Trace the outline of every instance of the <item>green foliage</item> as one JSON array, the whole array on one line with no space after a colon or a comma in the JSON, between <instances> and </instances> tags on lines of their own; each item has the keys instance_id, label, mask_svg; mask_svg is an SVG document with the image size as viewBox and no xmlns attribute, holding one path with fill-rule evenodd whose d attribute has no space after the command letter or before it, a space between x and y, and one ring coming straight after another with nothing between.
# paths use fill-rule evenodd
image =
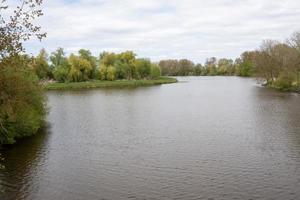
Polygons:
<instances>
[{"instance_id":1,"label":"green foliage","mask_svg":"<svg viewBox=\"0 0 300 200\"><path fill-rule=\"evenodd\" d=\"M138 78L138 73L135 64L136 55L131 51L127 51L123 52L118 55L118 59L124 64L126 70L128 71L126 73L127 77L125 78L129 79Z\"/></svg>"},{"instance_id":2,"label":"green foliage","mask_svg":"<svg viewBox=\"0 0 300 200\"><path fill-rule=\"evenodd\" d=\"M51 69L61 66L67 67L66 66L68 65L68 61L62 48L58 48L56 51L51 53L50 57L51 65Z\"/></svg>"},{"instance_id":3,"label":"green foliage","mask_svg":"<svg viewBox=\"0 0 300 200\"><path fill-rule=\"evenodd\" d=\"M249 77L253 75L253 63L249 61L247 61L240 63L237 67L236 74L239 76Z\"/></svg>"},{"instance_id":4,"label":"green foliage","mask_svg":"<svg viewBox=\"0 0 300 200\"><path fill-rule=\"evenodd\" d=\"M94 88L101 88L122 87L129 87L146 86L164 84L174 83L178 81L174 78L168 77L158 77L160 78L149 80L144 80L146 79L138 80L121 80L111 81L95 80L83 82L79 82L59 83L55 83L49 84L44 86L45 89L50 90L70 90Z\"/></svg>"},{"instance_id":5,"label":"green foliage","mask_svg":"<svg viewBox=\"0 0 300 200\"><path fill-rule=\"evenodd\" d=\"M194 68L193 73L193 75L198 76L200 76L202 72L202 65L201 64L197 64Z\"/></svg>"},{"instance_id":6,"label":"green foliage","mask_svg":"<svg viewBox=\"0 0 300 200\"><path fill-rule=\"evenodd\" d=\"M119 79L125 79L129 76L130 70L130 66L129 68L128 64L124 63L119 60L117 60L114 64L114 65L116 69L116 78Z\"/></svg>"},{"instance_id":7,"label":"green foliage","mask_svg":"<svg viewBox=\"0 0 300 200\"><path fill-rule=\"evenodd\" d=\"M50 58L51 64L50 68L54 79L60 82L65 82L68 80L68 76L70 68L68 63L68 59L65 56L65 54L62 48L58 48L55 52L52 52Z\"/></svg>"},{"instance_id":8,"label":"green foliage","mask_svg":"<svg viewBox=\"0 0 300 200\"><path fill-rule=\"evenodd\" d=\"M234 75L234 69L233 60L224 58L220 59L218 61L217 75Z\"/></svg>"},{"instance_id":9,"label":"green foliage","mask_svg":"<svg viewBox=\"0 0 300 200\"><path fill-rule=\"evenodd\" d=\"M274 81L272 86L278 89L285 91L289 91L296 90L298 85L297 84L295 80L296 80L295 74L289 74L285 72L284 72L280 74L278 78Z\"/></svg>"},{"instance_id":10,"label":"green foliage","mask_svg":"<svg viewBox=\"0 0 300 200\"><path fill-rule=\"evenodd\" d=\"M68 81L69 67L67 66L59 66L55 68L54 68L53 72L53 76L55 80L57 80L59 82L66 82Z\"/></svg>"},{"instance_id":11,"label":"green foliage","mask_svg":"<svg viewBox=\"0 0 300 200\"><path fill-rule=\"evenodd\" d=\"M151 71L150 75L152 79L156 79L160 77L161 75L161 71L159 66L155 64L152 64L151 67Z\"/></svg>"},{"instance_id":12,"label":"green foliage","mask_svg":"<svg viewBox=\"0 0 300 200\"><path fill-rule=\"evenodd\" d=\"M141 79L148 78L150 76L151 68L151 64L150 60L146 59L136 59L135 62L135 64L139 78L143 78Z\"/></svg>"},{"instance_id":13,"label":"green foliage","mask_svg":"<svg viewBox=\"0 0 300 200\"><path fill-rule=\"evenodd\" d=\"M6 4L6 0L2 0L0 8L0 19L1 23L0 34L0 117L0 144L10 144L15 143L16 139L35 134L42 124L44 119L45 111L44 105L45 99L42 89L38 82L36 74L43 79L47 71L47 64L45 61L47 58L46 53L42 51L34 63L30 62L27 56L22 56L19 54L24 53L23 42L35 37L41 39L47 35L40 32L41 28L33 23L34 20L43 14L40 8L43 0L23 0L18 3ZM6 13L5 16L1 14Z\"/></svg>"},{"instance_id":14,"label":"green foliage","mask_svg":"<svg viewBox=\"0 0 300 200\"><path fill-rule=\"evenodd\" d=\"M73 54L71 54L68 60L69 60L70 70L68 76L68 80L72 82L72 81L74 82L87 81L89 78L91 74L93 69L90 62L87 60Z\"/></svg>"},{"instance_id":15,"label":"green foliage","mask_svg":"<svg viewBox=\"0 0 300 200\"><path fill-rule=\"evenodd\" d=\"M45 99L41 88L37 82L38 80L37 76L30 70L28 66L23 67L25 61L21 58L10 58L14 61L2 62L0 66L0 140L0 144L9 144L14 143L17 138L28 136L35 134L40 127L43 121L45 113L44 106Z\"/></svg>"},{"instance_id":16,"label":"green foliage","mask_svg":"<svg viewBox=\"0 0 300 200\"><path fill-rule=\"evenodd\" d=\"M79 53L79 57L86 60L90 63L92 70L91 70L89 75L88 73L88 78L93 79L95 79L97 74L97 61L96 57L92 56L91 52L89 50L81 49L80 49L78 53Z\"/></svg>"},{"instance_id":17,"label":"green foliage","mask_svg":"<svg viewBox=\"0 0 300 200\"><path fill-rule=\"evenodd\" d=\"M135 55L132 51L127 51L119 54L104 52L100 55L100 59L99 66L100 64L99 71L99 76L100 80L110 80L113 74L114 78L112 79L126 79L139 78L139 74L137 70ZM113 67L115 69L110 69L110 77L108 77L108 69L109 67Z\"/></svg>"},{"instance_id":18,"label":"green foliage","mask_svg":"<svg viewBox=\"0 0 300 200\"><path fill-rule=\"evenodd\" d=\"M236 59L235 64L236 71L235 72L236 75L241 76L248 77L253 76L254 72L254 61L256 53L255 51L247 51L243 53L242 53L240 57L241 58Z\"/></svg>"},{"instance_id":19,"label":"green foliage","mask_svg":"<svg viewBox=\"0 0 300 200\"><path fill-rule=\"evenodd\" d=\"M109 66L107 69L107 80L112 81L114 81L116 78L116 68L112 66Z\"/></svg>"},{"instance_id":20,"label":"green foliage","mask_svg":"<svg viewBox=\"0 0 300 200\"><path fill-rule=\"evenodd\" d=\"M100 65L99 70L99 79L102 80L107 80L107 68L109 68L104 65Z\"/></svg>"},{"instance_id":21,"label":"green foliage","mask_svg":"<svg viewBox=\"0 0 300 200\"><path fill-rule=\"evenodd\" d=\"M38 55L34 60L33 64L33 68L39 79L45 79L49 77L47 76L51 76L50 74L50 70L48 62L48 56L45 50L46 49L42 49Z\"/></svg>"}]
</instances>

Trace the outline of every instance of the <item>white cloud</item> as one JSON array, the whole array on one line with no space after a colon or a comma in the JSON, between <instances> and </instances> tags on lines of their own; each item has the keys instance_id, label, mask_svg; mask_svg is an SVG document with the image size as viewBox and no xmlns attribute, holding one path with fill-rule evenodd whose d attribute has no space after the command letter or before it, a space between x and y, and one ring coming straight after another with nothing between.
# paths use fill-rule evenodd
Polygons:
<instances>
[{"instance_id":1,"label":"white cloud","mask_svg":"<svg viewBox=\"0 0 300 200\"><path fill-rule=\"evenodd\" d=\"M96 55L105 50L116 51L133 50L141 57L148 57L156 61L165 58L187 58L197 62L203 62L206 58L211 56L236 58L243 51L257 48L263 39L272 39L283 40L293 32L299 30L300 12L300 1L293 0L184 0L74 0L51 0L44 3L43 9L45 15L41 18L40 22L44 30L49 34L41 43L31 42L27 44L28 50L34 53L43 47L51 51L58 47L64 47L69 53L74 52L81 48L88 48Z\"/></svg>"}]
</instances>

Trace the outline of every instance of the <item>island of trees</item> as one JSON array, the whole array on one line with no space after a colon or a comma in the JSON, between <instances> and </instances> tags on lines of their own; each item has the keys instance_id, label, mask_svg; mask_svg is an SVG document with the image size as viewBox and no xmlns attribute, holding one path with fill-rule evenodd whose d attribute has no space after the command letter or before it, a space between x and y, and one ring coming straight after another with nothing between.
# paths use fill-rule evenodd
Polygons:
<instances>
[{"instance_id":1,"label":"island of trees","mask_svg":"<svg viewBox=\"0 0 300 200\"><path fill-rule=\"evenodd\" d=\"M153 63L148 59L142 58L137 58L135 53L131 51L127 51L120 53L116 53L102 52L98 58L93 56L89 50L84 49L80 49L77 55L71 54L67 57L62 48L58 48L55 52L51 52L50 57L43 48L36 57L31 57L27 55L23 55L23 59L27 62L28 66L37 76L41 80L54 80L58 82L81 82L93 80L111 81L118 80L151 80L160 78L161 74L160 68L157 64Z\"/></svg>"}]
</instances>

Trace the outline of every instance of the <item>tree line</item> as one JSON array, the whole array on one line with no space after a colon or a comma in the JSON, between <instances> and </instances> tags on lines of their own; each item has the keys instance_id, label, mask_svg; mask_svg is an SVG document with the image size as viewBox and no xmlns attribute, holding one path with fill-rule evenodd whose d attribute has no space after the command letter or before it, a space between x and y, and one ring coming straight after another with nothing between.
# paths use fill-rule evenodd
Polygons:
<instances>
[{"instance_id":1,"label":"tree line","mask_svg":"<svg viewBox=\"0 0 300 200\"><path fill-rule=\"evenodd\" d=\"M224 58L218 59L216 57L212 57L207 59L204 65L200 63L195 64L195 63L187 59L175 60L177 59L162 60L158 63L161 69L163 75L172 76L244 76L248 77L253 75L254 70L254 64L252 61L252 52L246 51L238 58L234 61L231 59Z\"/></svg>"},{"instance_id":2,"label":"tree line","mask_svg":"<svg viewBox=\"0 0 300 200\"><path fill-rule=\"evenodd\" d=\"M255 77L263 83L264 85L287 91L300 91L300 32L296 32L284 42L272 40L265 40L257 50L251 51L245 51L240 57L234 60L223 58L219 59L212 57L207 59L204 65L200 64L196 64L187 59L175 60L177 59L161 60L158 65L161 67L162 75L179 76L234 76Z\"/></svg>"},{"instance_id":3,"label":"tree line","mask_svg":"<svg viewBox=\"0 0 300 200\"><path fill-rule=\"evenodd\" d=\"M63 49L59 47L55 52L51 52L50 57L43 48L36 57L25 56L31 64L30 67L41 80L53 79L59 82L79 82L97 79L102 80L107 80L112 81L120 79L155 79L161 76L160 68L157 64L153 63L148 59L142 58L137 58L135 53L131 51L127 51L120 53L102 52L98 58L92 55L90 51L85 49L80 49L77 55L72 53L67 57Z\"/></svg>"},{"instance_id":4,"label":"tree line","mask_svg":"<svg viewBox=\"0 0 300 200\"><path fill-rule=\"evenodd\" d=\"M216 57L212 57L207 59L204 65L200 64L201 63L196 64L188 59L181 59L179 60L175 59L161 60L158 65L161 67L162 75L173 76L231 76L235 75L240 76L253 76L253 64L250 59L251 52L244 52L241 56L234 61L231 59L224 58L218 59Z\"/></svg>"}]
</instances>

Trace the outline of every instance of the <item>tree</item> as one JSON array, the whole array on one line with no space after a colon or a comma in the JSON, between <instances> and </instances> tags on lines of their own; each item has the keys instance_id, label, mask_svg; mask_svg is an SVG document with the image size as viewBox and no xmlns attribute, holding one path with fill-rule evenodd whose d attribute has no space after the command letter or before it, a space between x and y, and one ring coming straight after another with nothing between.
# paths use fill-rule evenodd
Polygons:
<instances>
[{"instance_id":1,"label":"tree","mask_svg":"<svg viewBox=\"0 0 300 200\"><path fill-rule=\"evenodd\" d=\"M295 32L290 38L289 40L288 38L288 42L287 42L289 46L295 49L298 53L298 58L300 55L300 32ZM298 89L299 91L300 89L300 62L297 64L296 81Z\"/></svg>"},{"instance_id":2,"label":"tree","mask_svg":"<svg viewBox=\"0 0 300 200\"><path fill-rule=\"evenodd\" d=\"M156 79L160 77L161 75L161 71L160 67L156 64L152 64L151 67L151 74L150 75L152 79Z\"/></svg>"},{"instance_id":3,"label":"tree","mask_svg":"<svg viewBox=\"0 0 300 200\"><path fill-rule=\"evenodd\" d=\"M50 60L51 61L50 70L52 71L53 77L56 81L63 82L69 81L68 80L68 75L70 70L70 66L69 65L68 60L65 56L65 54L63 50L63 48L58 48L56 51L51 53Z\"/></svg>"},{"instance_id":4,"label":"tree","mask_svg":"<svg viewBox=\"0 0 300 200\"><path fill-rule=\"evenodd\" d=\"M297 48L288 45L288 44L275 41L268 40L263 42L259 51L256 53L254 61L255 61L255 66L256 76L261 79L265 81L269 85L276 88L284 90L293 90L299 86L298 79L298 72L300 60L299 52L298 52Z\"/></svg>"},{"instance_id":5,"label":"tree","mask_svg":"<svg viewBox=\"0 0 300 200\"><path fill-rule=\"evenodd\" d=\"M25 0L21 1L21 5L14 8L10 8L12 15L8 16L2 15L2 11L9 9L5 0L1 0L0 13L0 87L0 144L14 143L16 139L34 134L35 134L42 124L45 113L44 105L45 99L42 90L37 81L38 81L36 76L29 67L27 60L20 53L24 52L23 42L35 37L41 40L46 34L41 32L39 26L35 26L32 22L34 19L41 16L43 12L38 8L42 4L42 0Z\"/></svg>"},{"instance_id":6,"label":"tree","mask_svg":"<svg viewBox=\"0 0 300 200\"><path fill-rule=\"evenodd\" d=\"M99 79L102 80L107 80L107 68L109 68L103 65L102 64L99 68Z\"/></svg>"},{"instance_id":7,"label":"tree","mask_svg":"<svg viewBox=\"0 0 300 200\"><path fill-rule=\"evenodd\" d=\"M135 61L135 65L140 78L148 78L150 76L151 70L151 64L150 60L146 59L136 59Z\"/></svg>"},{"instance_id":8,"label":"tree","mask_svg":"<svg viewBox=\"0 0 300 200\"><path fill-rule=\"evenodd\" d=\"M81 49L80 49L78 53L79 53L79 57L88 61L90 64L92 68L90 75L89 73L89 78L91 79L96 78L96 75L97 61L96 57L92 56L91 52L89 50Z\"/></svg>"},{"instance_id":9,"label":"tree","mask_svg":"<svg viewBox=\"0 0 300 200\"><path fill-rule=\"evenodd\" d=\"M39 79L45 79L49 77L47 76L51 76L48 62L48 55L45 49L42 49L38 55L34 60L33 64L33 68L35 72Z\"/></svg>"},{"instance_id":10,"label":"tree","mask_svg":"<svg viewBox=\"0 0 300 200\"><path fill-rule=\"evenodd\" d=\"M236 67L236 75L240 76L249 77L253 75L254 71L254 58L256 54L256 52L254 51L247 51L243 53L242 53L239 59L237 59L235 63Z\"/></svg>"},{"instance_id":11,"label":"tree","mask_svg":"<svg viewBox=\"0 0 300 200\"><path fill-rule=\"evenodd\" d=\"M73 54L71 54L69 58L70 70L68 76L68 80L74 82L86 81L88 80L92 70L93 70L90 62L87 60Z\"/></svg>"},{"instance_id":12,"label":"tree","mask_svg":"<svg viewBox=\"0 0 300 200\"><path fill-rule=\"evenodd\" d=\"M203 68L201 64L197 64L194 68L193 73L193 75L198 76L200 76L202 71L202 67Z\"/></svg>"},{"instance_id":13,"label":"tree","mask_svg":"<svg viewBox=\"0 0 300 200\"><path fill-rule=\"evenodd\" d=\"M50 56L51 66L50 68L52 69L56 68L60 66L67 67L68 63L68 61L66 57L65 58L65 54L63 48L59 48L54 52L52 52Z\"/></svg>"},{"instance_id":14,"label":"tree","mask_svg":"<svg viewBox=\"0 0 300 200\"><path fill-rule=\"evenodd\" d=\"M219 75L233 75L234 70L233 65L233 61L230 59L222 58L218 60L218 64L217 73Z\"/></svg>"},{"instance_id":15,"label":"tree","mask_svg":"<svg viewBox=\"0 0 300 200\"><path fill-rule=\"evenodd\" d=\"M128 69L127 76L126 78L130 80L130 79L137 78L138 78L138 73L135 64L136 55L131 51L126 51L124 52L123 52L118 55L118 59L126 66L126 69Z\"/></svg>"},{"instance_id":16,"label":"tree","mask_svg":"<svg viewBox=\"0 0 300 200\"><path fill-rule=\"evenodd\" d=\"M107 69L107 80L112 81L114 81L116 78L116 71L115 67L111 66L110 65Z\"/></svg>"},{"instance_id":17,"label":"tree","mask_svg":"<svg viewBox=\"0 0 300 200\"><path fill-rule=\"evenodd\" d=\"M209 58L206 61L205 66L207 70L207 75L212 76L218 75L217 74L217 58L213 57Z\"/></svg>"},{"instance_id":18,"label":"tree","mask_svg":"<svg viewBox=\"0 0 300 200\"><path fill-rule=\"evenodd\" d=\"M39 8L43 1L41 0L21 0L20 5L15 8L12 8L12 11L9 13L14 13L11 15L1 15L2 11L6 10L9 8L6 4L6 0L1 0L0 13L0 25L1 23L0 32L0 60L10 57L18 55L20 52L24 52L24 49L22 43L28 40L34 36L40 40L47 35L41 32L41 27L33 24L32 21L37 18L43 15L42 11Z\"/></svg>"},{"instance_id":19,"label":"tree","mask_svg":"<svg viewBox=\"0 0 300 200\"><path fill-rule=\"evenodd\" d=\"M127 65L129 64L123 63L119 60L116 60L115 64L114 62L114 66L116 69L116 78L119 79L124 79L128 77L130 72L130 67Z\"/></svg>"}]
</instances>

